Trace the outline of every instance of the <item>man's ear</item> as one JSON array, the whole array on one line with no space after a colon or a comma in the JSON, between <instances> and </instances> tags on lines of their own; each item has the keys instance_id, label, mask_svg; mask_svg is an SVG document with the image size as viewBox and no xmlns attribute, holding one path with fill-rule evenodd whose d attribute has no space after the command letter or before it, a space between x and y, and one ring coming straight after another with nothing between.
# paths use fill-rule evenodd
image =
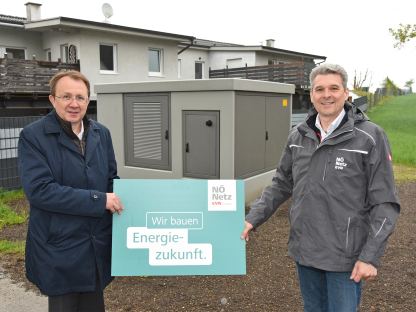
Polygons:
<instances>
[{"instance_id":1,"label":"man's ear","mask_svg":"<svg viewBox=\"0 0 416 312\"><path fill-rule=\"evenodd\" d=\"M52 106L55 107L55 97L53 95L49 95L49 98L48 96L50 103L51 101Z\"/></svg>"}]
</instances>

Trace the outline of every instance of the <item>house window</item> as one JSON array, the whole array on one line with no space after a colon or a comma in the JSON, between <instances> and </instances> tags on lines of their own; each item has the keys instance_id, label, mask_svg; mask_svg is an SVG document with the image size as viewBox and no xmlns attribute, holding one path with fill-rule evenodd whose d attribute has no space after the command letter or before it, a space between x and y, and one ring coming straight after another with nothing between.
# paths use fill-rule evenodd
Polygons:
<instances>
[{"instance_id":1,"label":"house window","mask_svg":"<svg viewBox=\"0 0 416 312\"><path fill-rule=\"evenodd\" d=\"M100 58L100 72L102 73L115 72L116 70L116 45L112 44L113 45L105 44L100 44L99 48Z\"/></svg>"},{"instance_id":2,"label":"house window","mask_svg":"<svg viewBox=\"0 0 416 312\"><path fill-rule=\"evenodd\" d=\"M178 67L177 69L178 73L178 78L181 78L181 74L182 76L181 72L182 64L182 60L180 59L178 59L178 65L177 63Z\"/></svg>"},{"instance_id":3,"label":"house window","mask_svg":"<svg viewBox=\"0 0 416 312\"><path fill-rule=\"evenodd\" d=\"M226 66L229 68L236 68L243 67L243 63L242 58L234 58L232 59L227 59L226 62Z\"/></svg>"},{"instance_id":4,"label":"house window","mask_svg":"<svg viewBox=\"0 0 416 312\"><path fill-rule=\"evenodd\" d=\"M195 62L195 79L203 79L204 77L203 73L204 69L204 62Z\"/></svg>"},{"instance_id":5,"label":"house window","mask_svg":"<svg viewBox=\"0 0 416 312\"><path fill-rule=\"evenodd\" d=\"M170 104L169 95L162 93L155 93L153 94L126 94L124 97L124 115L125 139L125 162L127 166L158 169L163 170L171 170L170 155L170 128L169 124Z\"/></svg>"},{"instance_id":6,"label":"house window","mask_svg":"<svg viewBox=\"0 0 416 312\"><path fill-rule=\"evenodd\" d=\"M154 75L158 76L162 75L163 61L163 50L161 49L153 48L149 48L148 52L149 58L149 75Z\"/></svg>"},{"instance_id":7,"label":"house window","mask_svg":"<svg viewBox=\"0 0 416 312\"><path fill-rule=\"evenodd\" d=\"M51 49L45 49L45 59L48 61L52 61Z\"/></svg>"},{"instance_id":8,"label":"house window","mask_svg":"<svg viewBox=\"0 0 416 312\"><path fill-rule=\"evenodd\" d=\"M64 44L60 46L60 54L61 62L66 63L68 63L69 57L69 46L68 44Z\"/></svg>"},{"instance_id":9,"label":"house window","mask_svg":"<svg viewBox=\"0 0 416 312\"><path fill-rule=\"evenodd\" d=\"M25 49L17 48L8 48L6 47L4 52L7 53L7 57L9 58L20 59L25 59Z\"/></svg>"},{"instance_id":10,"label":"house window","mask_svg":"<svg viewBox=\"0 0 416 312\"><path fill-rule=\"evenodd\" d=\"M69 47L69 54L68 63L74 64L77 63L77 50L76 46L71 44Z\"/></svg>"}]
</instances>

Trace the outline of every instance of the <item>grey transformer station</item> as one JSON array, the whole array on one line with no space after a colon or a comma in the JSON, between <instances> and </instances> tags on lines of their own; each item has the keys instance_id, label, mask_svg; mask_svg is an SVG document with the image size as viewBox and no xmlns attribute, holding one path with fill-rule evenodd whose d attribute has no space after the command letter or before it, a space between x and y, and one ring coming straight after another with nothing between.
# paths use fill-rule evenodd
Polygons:
<instances>
[{"instance_id":1,"label":"grey transformer station","mask_svg":"<svg viewBox=\"0 0 416 312\"><path fill-rule=\"evenodd\" d=\"M97 119L109 128L111 132L118 166L118 172L121 178L142 179L173 179L190 178L213 179L243 179L245 183L245 195L246 203L259 196L264 187L270 184L284 148L291 125L291 115L292 95L295 91L294 85L271 82L231 78L223 79L189 80L139 82L95 85L94 89L97 94Z\"/></svg>"}]
</instances>

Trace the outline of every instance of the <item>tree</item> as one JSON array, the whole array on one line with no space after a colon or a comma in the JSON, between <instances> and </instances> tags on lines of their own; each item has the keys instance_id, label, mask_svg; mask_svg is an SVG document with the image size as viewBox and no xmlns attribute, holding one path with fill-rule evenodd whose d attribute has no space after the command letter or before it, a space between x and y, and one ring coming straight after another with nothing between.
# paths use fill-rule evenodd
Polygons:
<instances>
[{"instance_id":1,"label":"tree","mask_svg":"<svg viewBox=\"0 0 416 312\"><path fill-rule=\"evenodd\" d=\"M400 90L392 80L388 77L387 76L383 82L383 86L385 89L385 93L383 94L389 96L393 95L396 96L400 94L401 93Z\"/></svg>"},{"instance_id":2,"label":"tree","mask_svg":"<svg viewBox=\"0 0 416 312\"><path fill-rule=\"evenodd\" d=\"M358 71L354 70L353 89L356 90L361 90L363 87L365 81L367 80L368 76L368 70L367 68L364 74L360 71L357 76L357 72ZM371 75L370 77L370 82L371 80Z\"/></svg>"},{"instance_id":3,"label":"tree","mask_svg":"<svg viewBox=\"0 0 416 312\"><path fill-rule=\"evenodd\" d=\"M414 79L411 79L405 82L405 87L409 88L409 92L412 93L412 86L414 83Z\"/></svg>"},{"instance_id":4,"label":"tree","mask_svg":"<svg viewBox=\"0 0 416 312\"><path fill-rule=\"evenodd\" d=\"M398 48L402 47L405 43L416 37L416 24L410 25L412 24L401 24L400 23L399 28L395 29L391 28L389 30L396 42L395 41L394 47Z\"/></svg>"}]
</instances>

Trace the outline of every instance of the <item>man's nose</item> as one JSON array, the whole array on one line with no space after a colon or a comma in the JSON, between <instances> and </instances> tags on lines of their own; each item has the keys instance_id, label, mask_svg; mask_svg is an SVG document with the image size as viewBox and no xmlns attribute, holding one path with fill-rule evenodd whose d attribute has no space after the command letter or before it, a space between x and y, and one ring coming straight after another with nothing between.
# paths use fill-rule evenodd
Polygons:
<instances>
[{"instance_id":1,"label":"man's nose","mask_svg":"<svg viewBox=\"0 0 416 312\"><path fill-rule=\"evenodd\" d=\"M329 89L324 89L324 94L323 92L324 97L330 97L331 95L331 93Z\"/></svg>"},{"instance_id":2,"label":"man's nose","mask_svg":"<svg viewBox=\"0 0 416 312\"><path fill-rule=\"evenodd\" d=\"M76 97L74 96L72 96L70 100L69 105L76 106L78 106L79 105L77 99L76 101Z\"/></svg>"}]
</instances>

